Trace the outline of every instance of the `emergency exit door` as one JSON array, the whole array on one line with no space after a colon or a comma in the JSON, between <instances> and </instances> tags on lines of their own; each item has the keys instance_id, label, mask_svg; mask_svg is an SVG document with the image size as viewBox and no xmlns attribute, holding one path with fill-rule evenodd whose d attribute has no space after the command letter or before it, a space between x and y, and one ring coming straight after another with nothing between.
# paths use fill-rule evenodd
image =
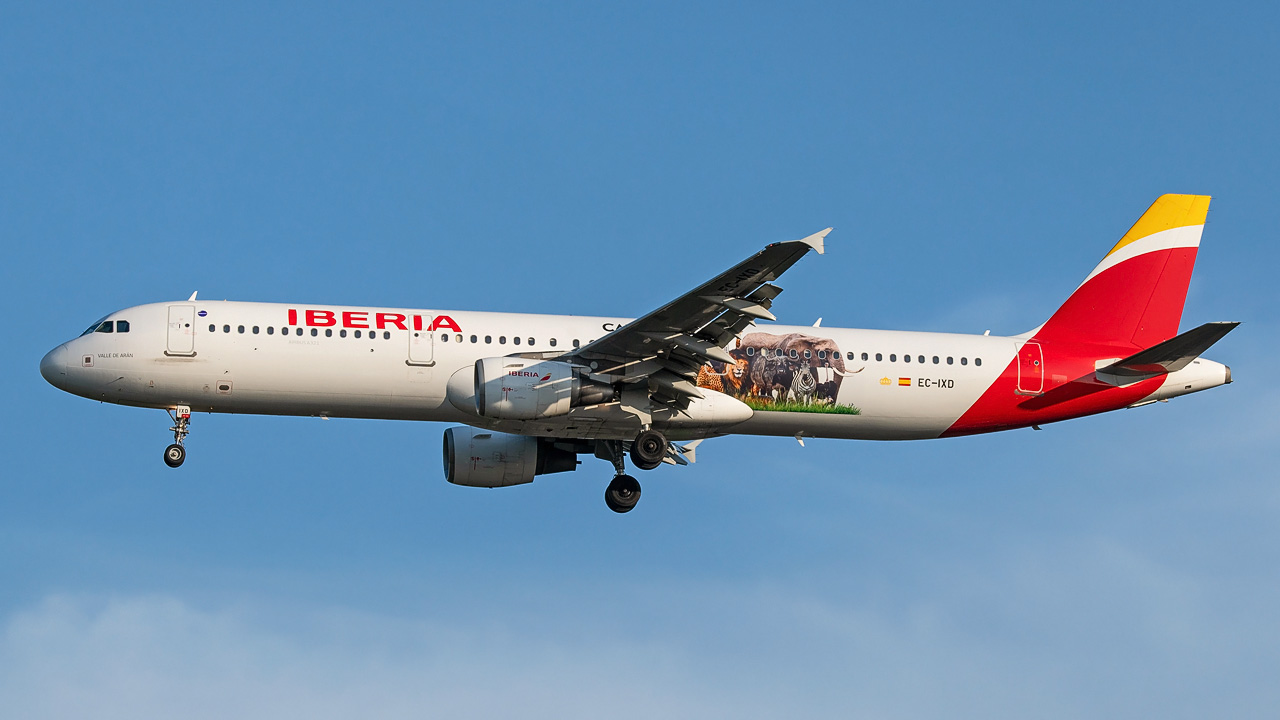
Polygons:
<instances>
[{"instance_id":1,"label":"emergency exit door","mask_svg":"<svg viewBox=\"0 0 1280 720\"><path fill-rule=\"evenodd\" d=\"M195 356L194 345L194 335L195 307L190 305L176 305L168 307L167 341L166 355L175 356Z\"/></svg>"}]
</instances>

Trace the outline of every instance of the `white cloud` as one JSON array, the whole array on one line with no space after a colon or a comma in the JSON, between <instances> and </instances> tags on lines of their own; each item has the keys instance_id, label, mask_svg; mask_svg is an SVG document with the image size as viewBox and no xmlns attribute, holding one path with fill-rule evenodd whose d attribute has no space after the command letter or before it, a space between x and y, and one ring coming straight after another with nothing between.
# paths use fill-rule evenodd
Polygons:
<instances>
[{"instance_id":1,"label":"white cloud","mask_svg":"<svg viewBox=\"0 0 1280 720\"><path fill-rule=\"evenodd\" d=\"M338 608L299 608L250 602L209 610L171 596L52 597L5 618L0 643L0 693L10 718L63 718L644 717L770 717L804 715L897 718L931 716L996 718L1110 716L1200 717L1210 713L1229 692L1235 717L1265 716L1280 700L1276 689L1259 678L1277 666L1277 624L1268 611L1279 595L1274 584L1256 577L1212 583L1110 541L1099 541L1012 551L999 559L921 570L908 578L879 578L879 586L850 577L823 583L732 585L674 581L607 588L509 585L510 612L495 612L492 602L449 616L400 617Z\"/></svg>"}]
</instances>

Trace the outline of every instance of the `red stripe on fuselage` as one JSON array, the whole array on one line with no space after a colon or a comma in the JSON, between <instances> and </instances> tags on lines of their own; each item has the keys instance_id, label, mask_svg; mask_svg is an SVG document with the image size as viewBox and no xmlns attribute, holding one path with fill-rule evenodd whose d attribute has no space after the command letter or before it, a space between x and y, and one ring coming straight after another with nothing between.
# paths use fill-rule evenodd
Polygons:
<instances>
[{"instance_id":1,"label":"red stripe on fuselage","mask_svg":"<svg viewBox=\"0 0 1280 720\"><path fill-rule=\"evenodd\" d=\"M1096 346L1043 343L1045 392L1032 396L1018 394L1018 358L1014 358L982 396L954 423L943 433L943 437L983 433L1048 423L1123 408L1144 398L1160 387L1163 381L1162 376L1123 387L1116 387L1093 380L1096 359L1124 357L1127 352Z\"/></svg>"}]
</instances>

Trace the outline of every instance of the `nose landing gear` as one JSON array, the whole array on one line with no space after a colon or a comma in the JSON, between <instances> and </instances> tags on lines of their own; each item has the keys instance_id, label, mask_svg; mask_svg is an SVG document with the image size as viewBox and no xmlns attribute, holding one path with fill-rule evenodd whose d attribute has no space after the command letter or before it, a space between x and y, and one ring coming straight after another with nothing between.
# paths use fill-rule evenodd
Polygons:
<instances>
[{"instance_id":1,"label":"nose landing gear","mask_svg":"<svg viewBox=\"0 0 1280 720\"><path fill-rule=\"evenodd\" d=\"M176 468L182 465L185 459L186 453L183 442L189 433L191 409L187 406L178 406L167 411L174 423L170 429L174 434L175 442L167 447L164 452L164 461L170 468Z\"/></svg>"}]
</instances>

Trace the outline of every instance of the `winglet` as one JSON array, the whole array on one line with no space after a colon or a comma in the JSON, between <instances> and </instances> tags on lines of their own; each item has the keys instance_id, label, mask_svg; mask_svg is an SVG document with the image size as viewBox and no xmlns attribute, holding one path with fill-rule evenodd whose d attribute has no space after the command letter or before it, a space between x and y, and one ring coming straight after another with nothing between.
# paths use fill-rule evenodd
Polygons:
<instances>
[{"instance_id":1,"label":"winglet","mask_svg":"<svg viewBox=\"0 0 1280 720\"><path fill-rule=\"evenodd\" d=\"M824 254L824 238L834 229L830 227L802 239L796 242L802 242L808 245L814 249L820 254Z\"/></svg>"}]
</instances>

